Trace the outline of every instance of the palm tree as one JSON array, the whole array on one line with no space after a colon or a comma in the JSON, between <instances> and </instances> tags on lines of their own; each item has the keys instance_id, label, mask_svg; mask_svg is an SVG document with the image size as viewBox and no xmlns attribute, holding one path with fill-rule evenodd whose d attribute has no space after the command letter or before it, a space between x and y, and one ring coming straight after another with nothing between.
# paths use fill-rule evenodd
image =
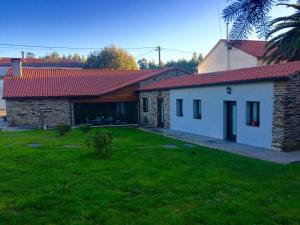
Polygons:
<instances>
[{"instance_id":1,"label":"palm tree","mask_svg":"<svg viewBox=\"0 0 300 225\"><path fill-rule=\"evenodd\" d=\"M263 56L264 61L268 64L273 63L277 63L281 61L292 61L300 59L300 0L298 0L296 4L279 4L281 5L285 5L292 8L296 9L296 13L295 13L290 16L284 17L280 17L273 20L270 25L275 27L268 33L267 38L271 37L275 33L288 29L286 32L281 33L274 37L269 40L266 46L266 50Z\"/></svg>"},{"instance_id":2,"label":"palm tree","mask_svg":"<svg viewBox=\"0 0 300 225\"><path fill-rule=\"evenodd\" d=\"M273 6L281 3L285 3L290 0L235 0L223 10L223 17L225 22L229 23L233 22L232 28L230 34L230 38L234 40L241 39L246 39L255 29L260 37L266 37L269 31L269 27L270 19L269 14Z\"/></svg>"}]
</instances>

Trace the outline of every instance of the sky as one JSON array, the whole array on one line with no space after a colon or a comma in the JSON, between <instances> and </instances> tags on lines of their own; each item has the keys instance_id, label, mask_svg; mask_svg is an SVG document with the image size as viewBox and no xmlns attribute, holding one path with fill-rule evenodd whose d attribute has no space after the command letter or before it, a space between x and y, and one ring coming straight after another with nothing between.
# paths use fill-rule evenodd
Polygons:
<instances>
[{"instance_id":1,"label":"sky","mask_svg":"<svg viewBox=\"0 0 300 225\"><path fill-rule=\"evenodd\" d=\"M124 48L137 59L144 58L157 61L157 53L152 47L159 46L164 48L161 53L164 62L181 58L190 59L193 51L205 55L220 38L226 38L226 25L221 17L221 13L228 3L226 0L119 0L6 0L0 0L1 11L0 15L0 57L20 57L20 52L33 52L38 56L42 56L48 53L55 51L61 54L78 53L82 55L88 55L94 48L98 49L111 44ZM90 49L51 49L27 47L8 47L1 44L45 46L59 46L77 48L92 48ZM283 6L277 6L270 15L274 17L289 15L292 11ZM257 39L255 35L250 38Z\"/></svg>"}]
</instances>

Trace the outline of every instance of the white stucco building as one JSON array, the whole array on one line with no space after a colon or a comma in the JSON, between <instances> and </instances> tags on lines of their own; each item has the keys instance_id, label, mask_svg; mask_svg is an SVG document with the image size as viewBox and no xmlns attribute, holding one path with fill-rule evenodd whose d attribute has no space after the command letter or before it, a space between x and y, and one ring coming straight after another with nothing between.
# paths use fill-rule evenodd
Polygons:
<instances>
[{"instance_id":1,"label":"white stucco building","mask_svg":"<svg viewBox=\"0 0 300 225\"><path fill-rule=\"evenodd\" d=\"M209 137L234 141L239 143L277 150L289 151L300 147L300 61L287 63L240 69L210 73L184 76L163 80L140 88L140 116L142 121L147 121L151 125L205 136ZM152 107L144 111L143 102Z\"/></svg>"},{"instance_id":2,"label":"white stucco building","mask_svg":"<svg viewBox=\"0 0 300 225\"><path fill-rule=\"evenodd\" d=\"M264 52L266 41L243 40L233 41L229 46L226 40L221 39L204 58L202 62L198 66L198 74L204 73L220 71L235 69L253 67L262 65L262 61L261 58Z\"/></svg>"},{"instance_id":3,"label":"white stucco building","mask_svg":"<svg viewBox=\"0 0 300 225\"><path fill-rule=\"evenodd\" d=\"M170 128L173 129L202 135L220 139L225 139L230 138L226 129L226 110L227 112L226 106L227 102L235 102L233 120L233 133L237 142L252 145L268 148L272 148L272 140L273 88L273 82L263 82L261 83L240 84L191 88L186 88L170 90ZM253 127L247 120L247 102L257 102L260 106L260 112L259 125ZM193 100L201 100L201 118L194 118ZM183 112L182 116L177 116L176 111L176 99L182 99L183 105ZM226 92L227 86L231 89L231 95Z\"/></svg>"}]
</instances>

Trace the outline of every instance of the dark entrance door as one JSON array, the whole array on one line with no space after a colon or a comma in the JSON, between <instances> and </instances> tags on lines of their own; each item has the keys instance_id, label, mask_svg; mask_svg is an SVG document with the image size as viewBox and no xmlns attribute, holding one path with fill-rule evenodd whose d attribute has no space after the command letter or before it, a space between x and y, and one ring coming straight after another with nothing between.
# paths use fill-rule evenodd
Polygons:
<instances>
[{"instance_id":1,"label":"dark entrance door","mask_svg":"<svg viewBox=\"0 0 300 225\"><path fill-rule=\"evenodd\" d=\"M157 101L157 126L160 127L164 127L164 102L162 98L158 98Z\"/></svg>"},{"instance_id":2,"label":"dark entrance door","mask_svg":"<svg viewBox=\"0 0 300 225\"><path fill-rule=\"evenodd\" d=\"M225 102L226 112L226 138L231 141L236 141L237 135L237 109L236 102L234 101L227 101Z\"/></svg>"}]
</instances>

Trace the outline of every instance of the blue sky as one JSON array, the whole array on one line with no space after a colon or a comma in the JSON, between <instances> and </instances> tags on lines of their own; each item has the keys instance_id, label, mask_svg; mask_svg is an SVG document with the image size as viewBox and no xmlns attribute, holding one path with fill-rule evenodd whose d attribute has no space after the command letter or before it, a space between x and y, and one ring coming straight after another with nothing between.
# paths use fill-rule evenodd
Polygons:
<instances>
[{"instance_id":1,"label":"blue sky","mask_svg":"<svg viewBox=\"0 0 300 225\"><path fill-rule=\"evenodd\" d=\"M162 47L206 54L221 37L225 38L225 24L221 17L221 33L219 24L218 7L220 13L227 4L227 0L134 0L33 0L21 1L1 0L0 29L0 43L54 46L87 47L100 48L113 43L120 47L128 48L135 47L144 47L161 45ZM87 54L92 50L69 50L15 47L11 48L0 46L0 57L19 57L22 50L26 52L31 51L39 56L54 51L64 54L73 53ZM162 61L181 58L190 58L192 54L162 50ZM272 13L273 18L288 14L292 12L284 7L277 7ZM136 57L149 51L149 49L142 49L138 50L127 50ZM142 56L150 60L157 59L157 53L153 51Z\"/></svg>"}]
</instances>

